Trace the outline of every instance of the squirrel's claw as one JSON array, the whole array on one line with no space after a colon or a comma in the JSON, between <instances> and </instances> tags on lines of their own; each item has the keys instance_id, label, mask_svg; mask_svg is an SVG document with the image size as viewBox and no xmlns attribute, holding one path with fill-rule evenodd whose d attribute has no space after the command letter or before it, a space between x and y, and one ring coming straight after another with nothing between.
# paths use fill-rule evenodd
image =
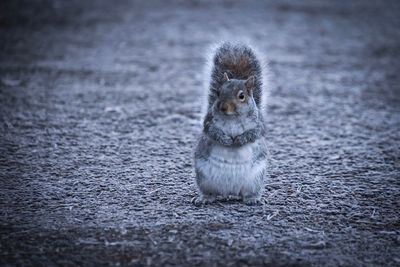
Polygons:
<instances>
[{"instance_id":1,"label":"squirrel's claw","mask_svg":"<svg viewBox=\"0 0 400 267\"><path fill-rule=\"evenodd\" d=\"M265 200L264 202L261 198L247 198L243 199L243 200L246 205L261 205L265 204Z\"/></svg>"},{"instance_id":2,"label":"squirrel's claw","mask_svg":"<svg viewBox=\"0 0 400 267\"><path fill-rule=\"evenodd\" d=\"M191 199L191 203L192 203L197 206L201 206L207 204L213 203L216 200L214 199L216 198L212 197L196 196Z\"/></svg>"}]
</instances>

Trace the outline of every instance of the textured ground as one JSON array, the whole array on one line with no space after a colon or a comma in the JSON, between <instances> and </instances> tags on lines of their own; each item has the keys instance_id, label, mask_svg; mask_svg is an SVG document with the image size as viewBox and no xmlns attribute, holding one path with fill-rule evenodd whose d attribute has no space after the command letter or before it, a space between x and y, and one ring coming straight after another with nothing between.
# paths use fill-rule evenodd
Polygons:
<instances>
[{"instance_id":1,"label":"textured ground","mask_svg":"<svg viewBox=\"0 0 400 267\"><path fill-rule=\"evenodd\" d=\"M103 1L26 1L1 1L0 11L0 265L101 265L166 266L170 265L267 266L400 266L400 3L395 1L266 2L206 1L187 2ZM253 41L269 60L271 86L267 112L268 143L271 153L271 169L265 195L267 204L261 207L251 207L235 202L196 207L189 202L196 193L192 163L192 151L201 128L204 59L208 46L217 41L236 38Z\"/></svg>"}]
</instances>

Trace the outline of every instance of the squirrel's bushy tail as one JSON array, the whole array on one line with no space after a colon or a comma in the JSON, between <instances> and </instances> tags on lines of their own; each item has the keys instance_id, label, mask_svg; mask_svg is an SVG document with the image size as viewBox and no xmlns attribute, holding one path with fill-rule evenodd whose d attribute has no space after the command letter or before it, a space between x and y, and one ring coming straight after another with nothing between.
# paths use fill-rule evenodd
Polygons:
<instances>
[{"instance_id":1,"label":"squirrel's bushy tail","mask_svg":"<svg viewBox=\"0 0 400 267\"><path fill-rule=\"evenodd\" d=\"M209 105L213 104L217 97L217 92L224 82L224 73L227 72L229 79L235 79L246 80L251 76L255 76L255 87L253 91L253 95L256 105L260 108L262 99L262 69L260 63L252 49L245 45L239 44L223 43L216 51L213 60L213 65L211 73L211 78L209 100Z\"/></svg>"}]
</instances>

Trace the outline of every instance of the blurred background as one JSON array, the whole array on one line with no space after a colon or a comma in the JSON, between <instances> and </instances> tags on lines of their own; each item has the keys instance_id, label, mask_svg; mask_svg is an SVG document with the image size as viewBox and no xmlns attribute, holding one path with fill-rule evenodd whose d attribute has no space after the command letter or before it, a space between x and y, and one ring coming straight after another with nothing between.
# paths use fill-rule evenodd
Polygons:
<instances>
[{"instance_id":1,"label":"blurred background","mask_svg":"<svg viewBox=\"0 0 400 267\"><path fill-rule=\"evenodd\" d=\"M114 265L153 266L181 265L194 266L399 266L400 235L400 1L105 1L12 0L0 2L0 265ZM264 206L249 207L237 202L217 204L199 208L189 202L196 193L192 163L192 152L201 129L203 98L207 91L206 61L214 44L225 40L249 42L268 60L268 107L265 113L271 157Z\"/></svg>"}]
</instances>

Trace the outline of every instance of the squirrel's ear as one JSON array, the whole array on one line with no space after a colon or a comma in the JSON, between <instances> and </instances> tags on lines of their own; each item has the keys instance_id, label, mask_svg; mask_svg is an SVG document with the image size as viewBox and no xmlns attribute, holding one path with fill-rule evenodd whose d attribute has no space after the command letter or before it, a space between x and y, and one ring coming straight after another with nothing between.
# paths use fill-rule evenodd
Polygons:
<instances>
[{"instance_id":1,"label":"squirrel's ear","mask_svg":"<svg viewBox=\"0 0 400 267\"><path fill-rule=\"evenodd\" d=\"M227 73L225 71L224 73L224 81L229 81L230 80Z\"/></svg>"},{"instance_id":2,"label":"squirrel's ear","mask_svg":"<svg viewBox=\"0 0 400 267\"><path fill-rule=\"evenodd\" d=\"M255 78L254 76L250 76L245 82L245 86L249 95L252 95L253 89L255 85Z\"/></svg>"}]
</instances>

